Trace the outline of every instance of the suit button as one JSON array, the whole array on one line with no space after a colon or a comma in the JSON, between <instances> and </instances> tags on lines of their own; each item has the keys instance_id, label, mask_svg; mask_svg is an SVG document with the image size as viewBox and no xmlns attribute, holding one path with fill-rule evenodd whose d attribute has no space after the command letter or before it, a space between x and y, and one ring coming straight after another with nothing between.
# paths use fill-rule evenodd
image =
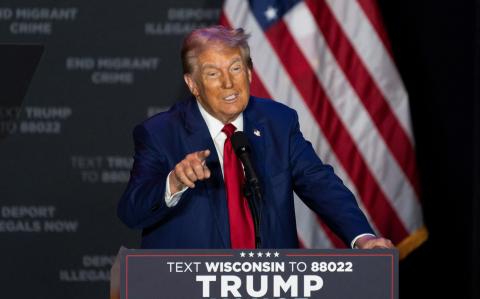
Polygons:
<instances>
[{"instance_id":1,"label":"suit button","mask_svg":"<svg viewBox=\"0 0 480 299\"><path fill-rule=\"evenodd\" d=\"M151 211L154 212L159 209L160 205L158 203L156 204L151 207Z\"/></svg>"}]
</instances>

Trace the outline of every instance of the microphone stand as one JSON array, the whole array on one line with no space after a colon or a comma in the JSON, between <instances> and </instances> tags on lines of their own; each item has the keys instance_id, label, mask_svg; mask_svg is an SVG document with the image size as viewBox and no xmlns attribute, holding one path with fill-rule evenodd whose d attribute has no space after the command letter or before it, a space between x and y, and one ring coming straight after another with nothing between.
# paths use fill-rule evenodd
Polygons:
<instances>
[{"instance_id":1,"label":"microphone stand","mask_svg":"<svg viewBox=\"0 0 480 299\"><path fill-rule=\"evenodd\" d=\"M255 242L255 248L261 248L261 238L259 229L260 223L260 216L258 208L255 199L257 199L257 202L261 202L261 198L262 198L259 186L258 185L254 187L250 184L246 182L244 185L244 194L247 199L248 203L251 213L253 221L254 226ZM255 196L252 190L253 188L255 191Z\"/></svg>"}]
</instances>

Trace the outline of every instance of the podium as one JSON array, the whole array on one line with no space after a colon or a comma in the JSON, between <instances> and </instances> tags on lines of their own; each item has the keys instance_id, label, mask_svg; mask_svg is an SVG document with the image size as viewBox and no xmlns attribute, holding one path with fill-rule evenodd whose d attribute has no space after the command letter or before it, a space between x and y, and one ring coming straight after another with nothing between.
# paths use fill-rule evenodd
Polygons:
<instances>
[{"instance_id":1,"label":"podium","mask_svg":"<svg viewBox=\"0 0 480 299\"><path fill-rule=\"evenodd\" d=\"M195 298L319 298L394 299L398 298L398 252L394 250L339 250L258 249L254 250L146 250L126 249L119 252L120 285L119 295L122 299Z\"/></svg>"}]
</instances>

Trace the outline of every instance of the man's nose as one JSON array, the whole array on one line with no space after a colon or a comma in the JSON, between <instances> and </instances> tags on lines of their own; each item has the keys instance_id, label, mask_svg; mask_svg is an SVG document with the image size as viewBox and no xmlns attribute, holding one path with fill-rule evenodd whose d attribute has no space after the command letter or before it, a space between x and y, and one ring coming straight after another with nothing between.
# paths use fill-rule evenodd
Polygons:
<instances>
[{"instance_id":1,"label":"man's nose","mask_svg":"<svg viewBox=\"0 0 480 299\"><path fill-rule=\"evenodd\" d=\"M233 86L233 81L230 74L229 73L225 73L223 76L223 88L227 88L225 89L232 88Z\"/></svg>"}]
</instances>

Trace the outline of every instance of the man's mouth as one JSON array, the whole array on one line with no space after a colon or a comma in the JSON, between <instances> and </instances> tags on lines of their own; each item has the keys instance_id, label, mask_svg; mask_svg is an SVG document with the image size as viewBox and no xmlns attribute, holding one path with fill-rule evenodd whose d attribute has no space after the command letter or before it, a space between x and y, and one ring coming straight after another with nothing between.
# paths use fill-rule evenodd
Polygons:
<instances>
[{"instance_id":1,"label":"man's mouth","mask_svg":"<svg viewBox=\"0 0 480 299\"><path fill-rule=\"evenodd\" d=\"M235 94L231 94L223 98L224 100L228 102L232 102L236 100L238 97L238 93L233 93Z\"/></svg>"}]
</instances>

